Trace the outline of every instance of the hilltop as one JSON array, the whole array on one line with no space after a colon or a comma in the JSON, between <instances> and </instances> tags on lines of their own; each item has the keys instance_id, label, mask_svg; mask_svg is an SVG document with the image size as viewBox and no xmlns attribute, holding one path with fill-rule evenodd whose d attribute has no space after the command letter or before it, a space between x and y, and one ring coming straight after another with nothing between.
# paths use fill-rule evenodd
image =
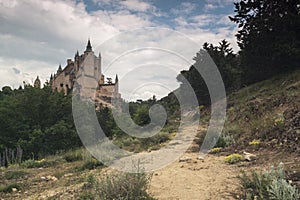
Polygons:
<instances>
[{"instance_id":1,"label":"hilltop","mask_svg":"<svg viewBox=\"0 0 300 200\"><path fill-rule=\"evenodd\" d=\"M198 145L202 141L209 117L209 108L202 108L203 117L201 119L202 125L198 128L199 132L188 152L183 155L183 159L153 173L148 192L157 199L167 199L171 196L178 199L196 198L198 194L200 199L222 198L227 199L240 199L241 181L237 178L241 170L267 170L282 162L287 173L287 177L293 184L299 188L300 182L299 129L300 125L300 70L287 74L278 76L243 88L228 96L227 118L223 132L214 151L202 160L197 160ZM1 167L0 198L5 199L56 199L60 198L67 199L91 199L94 190L88 187L93 178L99 178L106 174L112 173L111 169L106 168L94 159L85 151L81 149L35 161L30 160L24 162L20 165L12 165L7 169ZM224 158L233 153L243 156L231 165L225 162ZM254 154L256 159L246 160L244 152ZM224 180L229 184L225 187ZM173 191L172 194L166 191Z\"/></svg>"}]
</instances>

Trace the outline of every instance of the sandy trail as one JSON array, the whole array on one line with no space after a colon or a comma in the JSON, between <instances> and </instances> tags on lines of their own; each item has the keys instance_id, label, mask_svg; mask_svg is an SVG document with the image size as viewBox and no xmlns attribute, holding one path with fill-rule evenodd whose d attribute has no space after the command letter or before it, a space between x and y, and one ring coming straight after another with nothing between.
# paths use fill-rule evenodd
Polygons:
<instances>
[{"instance_id":1,"label":"sandy trail","mask_svg":"<svg viewBox=\"0 0 300 200\"><path fill-rule=\"evenodd\" d=\"M160 200L173 200L177 199L184 200L205 200L212 199L216 200L223 199L236 199L230 194L238 189L238 181L237 177L239 170L234 166L225 164L222 157L211 155L206 156L204 160L197 160L198 154L196 153L187 153L183 156L191 158L191 160L187 162L181 162L177 161L164 168L154 172L150 188L150 193L156 198Z\"/></svg>"}]
</instances>

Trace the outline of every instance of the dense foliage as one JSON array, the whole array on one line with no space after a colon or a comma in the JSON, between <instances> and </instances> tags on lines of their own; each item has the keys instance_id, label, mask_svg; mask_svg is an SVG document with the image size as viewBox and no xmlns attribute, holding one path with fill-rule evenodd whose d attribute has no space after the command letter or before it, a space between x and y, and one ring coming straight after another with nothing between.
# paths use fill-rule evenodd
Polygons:
<instances>
[{"instance_id":1,"label":"dense foliage","mask_svg":"<svg viewBox=\"0 0 300 200\"><path fill-rule=\"evenodd\" d=\"M243 73L246 83L251 83L265 79L277 74L298 68L299 68L300 58L300 36L299 32L300 28L300 6L299 1L291 0L243 0L235 3L235 15L229 18L234 22L237 23L240 29L237 34L238 43L241 49L241 62L243 69Z\"/></svg>"},{"instance_id":2,"label":"dense foliage","mask_svg":"<svg viewBox=\"0 0 300 200\"><path fill-rule=\"evenodd\" d=\"M4 148L14 148L19 146L24 150L23 155L26 158L36 158L43 155L56 153L58 151L80 146L81 143L76 133L74 126L71 109L71 97L57 92L52 93L51 88L47 83L43 89L33 87L25 84L23 88L13 90L9 87L3 87L0 93L0 152L4 152Z\"/></svg>"},{"instance_id":3,"label":"dense foliage","mask_svg":"<svg viewBox=\"0 0 300 200\"><path fill-rule=\"evenodd\" d=\"M226 40L222 40L217 47L212 44L206 43L203 45L203 49L206 50L218 68L222 77L225 87L227 94L235 90L240 88L241 82L241 72L239 66L239 56L233 52L229 44ZM201 55L200 50L194 58L195 64L189 68L189 70L182 70L176 79L182 84L180 86L174 93L180 96L186 97L190 94L186 94L191 90L187 89L190 84L197 97L197 99L200 105L206 105L210 104L210 98L208 90L205 82L198 71L194 66L198 64L199 60L201 60ZM172 101L166 98L165 97L165 101ZM173 95L169 95L170 99Z\"/></svg>"}]
</instances>

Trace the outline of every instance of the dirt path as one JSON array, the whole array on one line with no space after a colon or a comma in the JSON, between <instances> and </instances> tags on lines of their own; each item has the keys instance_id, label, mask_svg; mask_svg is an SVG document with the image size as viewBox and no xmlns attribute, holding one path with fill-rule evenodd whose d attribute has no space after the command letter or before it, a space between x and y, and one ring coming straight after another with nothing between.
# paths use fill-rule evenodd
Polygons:
<instances>
[{"instance_id":1,"label":"dirt path","mask_svg":"<svg viewBox=\"0 0 300 200\"><path fill-rule=\"evenodd\" d=\"M238 189L238 179L236 178L240 171L234 166L225 164L222 157L211 155L206 156L204 160L197 160L198 154L196 153L187 153L183 156L186 158L191 158L191 160L186 162L175 162L168 166L158 171L154 172L150 188L150 193L156 198L160 200L167 200L165 199L173 200L177 199L184 200L205 200L212 199L216 200L225 199L236 199L230 194Z\"/></svg>"}]
</instances>

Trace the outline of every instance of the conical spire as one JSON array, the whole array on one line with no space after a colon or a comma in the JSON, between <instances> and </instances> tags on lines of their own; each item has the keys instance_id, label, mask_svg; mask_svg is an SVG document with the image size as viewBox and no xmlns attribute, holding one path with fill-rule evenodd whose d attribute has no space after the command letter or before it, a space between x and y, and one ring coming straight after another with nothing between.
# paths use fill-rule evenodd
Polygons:
<instances>
[{"instance_id":1,"label":"conical spire","mask_svg":"<svg viewBox=\"0 0 300 200\"><path fill-rule=\"evenodd\" d=\"M118 81L118 75L116 73L115 82L116 84Z\"/></svg>"},{"instance_id":2,"label":"conical spire","mask_svg":"<svg viewBox=\"0 0 300 200\"><path fill-rule=\"evenodd\" d=\"M88 52L92 51L92 48L91 43L89 38L88 41L86 48L86 52Z\"/></svg>"},{"instance_id":3,"label":"conical spire","mask_svg":"<svg viewBox=\"0 0 300 200\"><path fill-rule=\"evenodd\" d=\"M57 74L61 73L62 72L62 68L60 63L58 70L57 69Z\"/></svg>"},{"instance_id":4,"label":"conical spire","mask_svg":"<svg viewBox=\"0 0 300 200\"><path fill-rule=\"evenodd\" d=\"M41 87L41 82L39 78L39 76L37 76L36 80L34 82L34 87L39 88Z\"/></svg>"}]
</instances>

